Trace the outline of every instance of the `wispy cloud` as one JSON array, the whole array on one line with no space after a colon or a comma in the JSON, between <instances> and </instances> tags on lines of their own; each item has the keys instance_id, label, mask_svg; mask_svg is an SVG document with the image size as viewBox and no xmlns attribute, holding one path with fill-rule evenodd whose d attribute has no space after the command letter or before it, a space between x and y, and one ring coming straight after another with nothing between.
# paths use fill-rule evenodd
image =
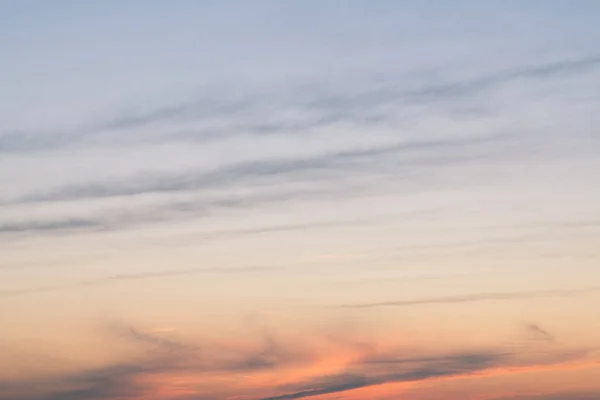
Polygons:
<instances>
[{"instance_id":1,"label":"wispy cloud","mask_svg":"<svg viewBox=\"0 0 600 400\"><path fill-rule=\"evenodd\" d=\"M114 323L110 325L110 331L120 337L137 343L146 346L156 347L161 350L172 351L194 351L198 350L196 346L190 345L182 341L169 338L138 329L126 323Z\"/></svg>"},{"instance_id":2,"label":"wispy cloud","mask_svg":"<svg viewBox=\"0 0 600 400\"><path fill-rule=\"evenodd\" d=\"M220 195L197 197L191 200L171 200L157 206L131 207L131 203L121 203L120 208L109 208L79 216L54 217L48 221L28 220L26 216L17 221L0 221L0 234L56 234L86 231L103 231L129 228L147 224L192 217L209 216L223 209L242 209L296 201L326 199L360 195L364 185L349 185L344 178L351 177L376 175L384 172L393 175L395 179L403 176L410 177L413 173L445 165L461 164L485 155L489 157L491 151L501 154L507 135L493 135L486 137L403 143L318 155L311 158L293 159L277 159L240 163L212 170L195 170L174 174L161 174L145 175L112 182L92 182L84 184L62 186L39 193L33 193L5 202L5 206L43 206L46 202L97 200L113 198L135 202L135 196L144 194L175 195L181 194L197 196L202 193L215 192ZM242 188L251 185L255 187L251 193L243 195L226 192L230 189ZM285 187L295 182L307 185L291 190ZM376 185L377 179L369 184Z\"/></svg>"},{"instance_id":3,"label":"wispy cloud","mask_svg":"<svg viewBox=\"0 0 600 400\"><path fill-rule=\"evenodd\" d=\"M29 288L0 291L0 297L9 297L66 290L87 287L101 286L118 283L118 282L148 279L155 279L191 275L239 274L254 273L276 270L274 267L253 266L255 267L231 268L198 268L178 269L113 275L101 278L78 281L70 283Z\"/></svg>"},{"instance_id":4,"label":"wispy cloud","mask_svg":"<svg viewBox=\"0 0 600 400\"><path fill-rule=\"evenodd\" d=\"M418 97L419 95L438 97L458 95L463 95L494 87L498 85L523 79L545 79L563 74L575 73L600 66L600 56L596 55L591 55L593 56L576 59L567 59L539 65L528 66L498 73L467 81L451 84L435 86L415 93Z\"/></svg>"},{"instance_id":5,"label":"wispy cloud","mask_svg":"<svg viewBox=\"0 0 600 400\"><path fill-rule=\"evenodd\" d=\"M0 381L0 399L23 400L88 399L107 400L118 398L153 400L185 400L233 398L242 394L248 398L272 400L311 398L326 394L341 393L396 382L425 382L429 380L469 376L487 371L491 372L514 366L533 368L581 360L581 355L550 353L524 363L519 359L522 355L503 351L472 349L418 355L418 351L405 346L377 351L377 338L371 338L367 346L347 346L343 336L335 338L335 343L320 343L320 338L303 335L301 340L279 335L268 329L247 329L239 342L195 340L191 342L137 328L125 323L112 323L108 332L142 350L146 349L146 356L86 371L55 377ZM245 381L246 376L263 376L273 374L277 377L258 386L253 380ZM223 385L223 375L235 378L235 383ZM338 367L320 372L318 365L334 365Z\"/></svg>"},{"instance_id":6,"label":"wispy cloud","mask_svg":"<svg viewBox=\"0 0 600 400\"><path fill-rule=\"evenodd\" d=\"M69 231L84 229L95 228L99 226L98 222L91 219L81 219L65 218L65 219L50 221L35 221L0 223L0 234L4 233L11 234L38 232Z\"/></svg>"},{"instance_id":7,"label":"wispy cloud","mask_svg":"<svg viewBox=\"0 0 600 400\"><path fill-rule=\"evenodd\" d=\"M502 365L502 356L490 353L469 354L465 353L446 357L432 361L425 362L424 365L410 368L407 371L369 375L363 374L351 374L351 373L329 376L317 379L294 386L304 387L306 389L280 395L265 398L261 400L281 400L313 397L327 394L344 392L357 389L389 383L421 381L448 376L467 374Z\"/></svg>"},{"instance_id":8,"label":"wispy cloud","mask_svg":"<svg viewBox=\"0 0 600 400\"><path fill-rule=\"evenodd\" d=\"M590 288L572 289L562 289L497 293L481 293L466 295L447 296L384 302L350 304L337 306L343 308L365 308L388 307L403 307L427 305L438 304L453 304L500 300L508 300L531 299L553 297L566 297L598 291L600 288L596 287L588 287Z\"/></svg>"},{"instance_id":9,"label":"wispy cloud","mask_svg":"<svg viewBox=\"0 0 600 400\"><path fill-rule=\"evenodd\" d=\"M550 342L552 343L556 342L556 338L549 332L543 328L539 325L534 323L526 323L525 326L526 329L533 339Z\"/></svg>"},{"instance_id":10,"label":"wispy cloud","mask_svg":"<svg viewBox=\"0 0 600 400\"><path fill-rule=\"evenodd\" d=\"M129 180L113 182L102 182L60 187L41 194L24 195L11 203L29 203L49 201L62 201L138 195L148 193L182 192L223 188L246 183L256 183L260 181L280 179L318 179L320 173L323 179L333 173L344 174L355 172L358 166L364 171L365 167L373 168L372 162L381 156L405 154L414 156L395 161L400 166L416 166L420 164L427 165L461 161L468 157L463 153L466 148L473 150L473 146L496 145L506 138L505 134L462 139L449 139L409 143L403 142L369 148L323 154L309 158L275 159L240 163L211 170L192 171L171 175L163 175L139 176ZM437 152L445 152L455 150L455 157L442 156ZM435 151L439 158L434 158L429 154L423 155L422 151Z\"/></svg>"},{"instance_id":11,"label":"wispy cloud","mask_svg":"<svg viewBox=\"0 0 600 400\"><path fill-rule=\"evenodd\" d=\"M545 79L564 74L577 73L600 66L600 57L596 55L575 59L566 59L539 65L525 66L468 80L432 85L426 85L417 89L409 90L392 82L388 85L375 84L367 90L358 88L351 92L338 92L321 88L316 92L294 89L294 98L299 100L290 101L285 95L264 99L260 102L253 98L237 99L230 101L211 103L200 101L185 103L173 107L169 106L142 114L123 117L108 126L115 128L142 126L184 118L203 118L216 115L230 115L250 110L254 104L261 104L266 100L267 104L277 104L284 109L295 109L304 111L306 118L301 120L287 121L257 122L239 126L196 132L184 132L170 136L169 139L208 140L227 137L234 133L265 135L299 133L311 128L320 127L343 121L367 125L389 118L381 112L383 106L425 103L472 95L484 90L520 79L524 80Z\"/></svg>"},{"instance_id":12,"label":"wispy cloud","mask_svg":"<svg viewBox=\"0 0 600 400\"><path fill-rule=\"evenodd\" d=\"M491 400L597 400L600 396L600 392L580 392L576 391L574 392L550 393L546 394L524 395L519 395L507 397L495 398Z\"/></svg>"},{"instance_id":13,"label":"wispy cloud","mask_svg":"<svg viewBox=\"0 0 600 400\"><path fill-rule=\"evenodd\" d=\"M171 104L142 112L119 112L103 121L60 133L8 132L0 133L0 153L18 153L51 150L73 146L95 139L94 145L107 145L100 139L105 138L121 143L123 137L114 134L122 130L139 129L157 125L165 127L185 121L202 121L234 116L243 123L210 125L185 129L167 129L167 133L159 135L160 140L186 140L201 141L221 139L240 134L249 135L296 134L312 128L325 126L339 122L349 122L362 125L384 120L389 117L382 109L386 106L399 106L449 100L453 98L474 95L497 86L519 80L547 79L564 74L572 74L599 67L600 59L596 54L590 56L516 68L466 80L424 86L408 90L394 82L384 85L373 85L367 90L358 89L350 93L324 89L314 92L293 88L288 89L293 96L284 94L272 95L254 93L242 97L222 98L212 92L189 101L175 101ZM265 104L269 105L266 109L293 110L304 118L289 121L274 117L272 112L265 113ZM143 142L158 139L142 134L136 140ZM135 138L127 138L128 142L136 142Z\"/></svg>"},{"instance_id":14,"label":"wispy cloud","mask_svg":"<svg viewBox=\"0 0 600 400\"><path fill-rule=\"evenodd\" d=\"M134 173L130 176L108 180L90 180L83 183L61 184L41 190L28 190L4 200L2 204L16 210L0 223L0 235L6 236L42 234L46 235L126 229L146 224L204 215L226 208L243 208L321 196L332 196L332 189L346 181L372 176L412 180L416 174L426 174L429 182L442 167L474 163L484 158L489 162L494 156L505 157L514 155L517 137L509 134L493 134L462 137L388 140L386 144L363 145L352 149L323 151L303 157L259 157L253 161L234 162L217 168L188 168L178 172ZM364 118L375 115L369 111L400 101L414 102L440 100L448 96L469 94L517 79L544 78L596 68L599 64L598 56L520 68L462 82L430 86L408 91L393 85L382 85L364 90L330 93L325 89L313 94L300 92L299 98L286 105L284 95L281 106L310 110L308 120L301 119L290 124L325 124L340 118ZM93 129L78 131L81 136L56 136L45 134L40 137L40 145L31 148L50 148L74 143L96 133L151 124L212 115L228 115L253 106L257 102L239 98L229 103L224 100L183 102L145 113L113 118ZM98 214L53 216L47 220L30 218L26 212L22 213L17 207L42 207L51 202L108 201L112 199L122 201L122 209L101 210ZM137 195L179 196L240 188L253 186L254 195L242 197L234 195L216 200L175 201L154 208L133 207ZM280 183L304 183L328 189L321 193L281 192ZM256 129L268 134L288 129L289 125L269 122L260 115L253 119ZM25 151L28 134L0 136L0 142L13 143L24 140L21 150ZM278 194L260 194L264 188L278 189ZM234 128L230 134L235 135L248 130ZM346 188L340 188L339 196L347 194ZM175 140L179 133L168 137ZM378 185L375 178L370 184Z\"/></svg>"},{"instance_id":15,"label":"wispy cloud","mask_svg":"<svg viewBox=\"0 0 600 400\"><path fill-rule=\"evenodd\" d=\"M208 217L222 211L254 209L264 206L300 201L325 200L349 194L350 188L342 187L314 188L291 190L280 189L274 193L254 193L246 195L228 194L217 196L195 198L191 200L170 201L159 205L142 207L125 207L103 210L89 214L85 218L57 217L47 221L33 220L24 220L0 223L0 235L4 234L12 238L18 235L40 234L49 235L58 235L87 232L102 232L127 229L155 223L185 219ZM359 224L364 221L349 220L317 221L310 223L284 224L258 227L220 230L197 235L196 240L205 241L268 233L304 230L327 227Z\"/></svg>"}]
</instances>

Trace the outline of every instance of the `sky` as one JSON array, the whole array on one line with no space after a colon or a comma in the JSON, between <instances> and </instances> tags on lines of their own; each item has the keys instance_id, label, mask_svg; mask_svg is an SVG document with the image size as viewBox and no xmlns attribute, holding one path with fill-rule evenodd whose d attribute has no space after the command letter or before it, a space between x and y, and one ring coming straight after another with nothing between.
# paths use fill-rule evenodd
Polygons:
<instances>
[{"instance_id":1,"label":"sky","mask_svg":"<svg viewBox=\"0 0 600 400\"><path fill-rule=\"evenodd\" d=\"M600 2L583 0L479 1L295 1L111 0L92 2L65 0L0 0L0 400L466 400L591 400L600 398L600 254Z\"/></svg>"}]
</instances>

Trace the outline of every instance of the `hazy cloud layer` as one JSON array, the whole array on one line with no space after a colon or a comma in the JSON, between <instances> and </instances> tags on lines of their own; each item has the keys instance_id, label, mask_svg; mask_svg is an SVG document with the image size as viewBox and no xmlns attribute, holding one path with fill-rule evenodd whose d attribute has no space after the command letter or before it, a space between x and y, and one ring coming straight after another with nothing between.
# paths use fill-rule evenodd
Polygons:
<instances>
[{"instance_id":1,"label":"hazy cloud layer","mask_svg":"<svg viewBox=\"0 0 600 400\"><path fill-rule=\"evenodd\" d=\"M322 342L324 349L316 345L324 338L311 337L301 343L295 343L293 338L279 335L267 329L250 329L241 342L192 342L180 340L172 335L158 334L138 329L123 323L110 324L109 334L146 352L146 356L87 371L51 378L5 382L0 382L0 399L22 400L87 399L108 400L118 398L169 400L232 399L239 394L255 399L278 400L316 397L326 394L350 392L359 389L399 382L423 382L428 380L460 376L465 377L481 372L513 367L534 369L545 366L581 360L581 354L550 349L532 359L522 361L528 354L513 354L504 349L489 350L473 349L450 351L445 354L418 355L417 351L406 346L377 351L377 340L365 338L359 342L337 337L337 344ZM289 372L306 370L306 366L317 365L331 357L333 361L337 355L349 360L337 366L337 372L319 374L315 372L289 380ZM275 386L270 385L245 387L246 377L273 374ZM237 381L226 388L219 384L223 373ZM186 376L187 381L181 386L172 382L178 376Z\"/></svg>"}]
</instances>

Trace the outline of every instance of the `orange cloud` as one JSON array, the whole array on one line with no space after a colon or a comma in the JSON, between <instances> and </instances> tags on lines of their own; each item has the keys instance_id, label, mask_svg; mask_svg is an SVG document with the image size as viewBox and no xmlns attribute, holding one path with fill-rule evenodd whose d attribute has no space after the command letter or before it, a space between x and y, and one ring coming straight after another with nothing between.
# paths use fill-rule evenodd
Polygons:
<instances>
[{"instance_id":1,"label":"orange cloud","mask_svg":"<svg viewBox=\"0 0 600 400\"><path fill-rule=\"evenodd\" d=\"M393 397L419 386L425 386L440 381L484 379L495 376L586 368L598 365L595 360L589 360L587 352L558 348L554 342L547 342L543 352L538 348L530 355L520 349L518 354L505 348L492 349L468 348L431 352L425 352L404 341L393 340L393 333L378 337L346 337L339 331L335 337L316 334L292 335L276 334L267 330L256 332L246 332L237 339L187 342L151 331L147 332L120 324L111 330L117 337L145 351L144 355L133 357L116 364L59 377L0 383L0 400L33 400L41 397L31 397L45 392L43 400L75 399L122 400L208 400L212 399L233 400L258 400L333 399L343 395L343 399L365 399Z\"/></svg>"}]
</instances>

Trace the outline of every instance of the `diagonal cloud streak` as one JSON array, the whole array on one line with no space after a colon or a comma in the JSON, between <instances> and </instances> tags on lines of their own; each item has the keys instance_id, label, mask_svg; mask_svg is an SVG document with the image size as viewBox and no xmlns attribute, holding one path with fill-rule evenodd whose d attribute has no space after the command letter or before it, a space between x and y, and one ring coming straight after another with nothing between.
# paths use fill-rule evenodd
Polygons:
<instances>
[{"instance_id":1,"label":"diagonal cloud streak","mask_svg":"<svg viewBox=\"0 0 600 400\"><path fill-rule=\"evenodd\" d=\"M0 223L0 234L19 234L42 233L47 235L54 234L65 234L98 231L120 230L155 223L193 217L197 218L209 216L221 210L246 209L268 205L293 201L327 199L349 193L348 189L331 187L316 190L284 191L273 194L259 194L243 196L230 195L219 198L200 199L188 201L170 202L155 207L129 209L125 211L113 210L104 211L83 219L65 218L46 221L25 221ZM212 232L197 237L203 240L212 240L238 236L311 229L332 226L351 225L362 222L351 220L280 225L242 229L235 229Z\"/></svg>"},{"instance_id":2,"label":"diagonal cloud streak","mask_svg":"<svg viewBox=\"0 0 600 400\"><path fill-rule=\"evenodd\" d=\"M555 343L556 339L553 334L552 334L543 328L539 325L534 323L528 323L524 325L526 329L534 339Z\"/></svg>"},{"instance_id":3,"label":"diagonal cloud streak","mask_svg":"<svg viewBox=\"0 0 600 400\"><path fill-rule=\"evenodd\" d=\"M65 201L139 195L147 193L161 193L195 191L221 188L243 183L276 178L301 178L308 174L321 173L325 176L335 172L349 173L349 168L359 165L365 168L365 163L379 156L396 155L402 152L415 152L427 150L456 149L463 150L465 146L492 145L507 139L507 135L491 135L486 137L474 138L440 140L428 142L399 143L371 148L326 154L304 159L289 159L246 162L220 168L210 171L192 171L182 174L155 176L141 176L134 179L120 182L98 183L60 187L42 194L27 195L7 203L16 204L52 201ZM451 156L403 160L395 160L401 165L436 164L466 159L464 154L456 157Z\"/></svg>"},{"instance_id":4,"label":"diagonal cloud streak","mask_svg":"<svg viewBox=\"0 0 600 400\"><path fill-rule=\"evenodd\" d=\"M241 274L270 271L276 270L276 267L257 266L255 267L231 268L195 268L136 273L120 274L94 279L80 281L62 285L53 285L22 289L17 289L0 291L0 297L9 297L26 295L40 293L53 292L78 288L108 285L124 281L129 281L193 275L230 274Z\"/></svg>"},{"instance_id":5,"label":"diagonal cloud streak","mask_svg":"<svg viewBox=\"0 0 600 400\"><path fill-rule=\"evenodd\" d=\"M503 300L533 299L551 297L565 297L599 291L600 287L592 287L588 288L576 289L527 291L517 292L491 293L483 293L467 295L451 296L436 297L399 301L351 304L336 306L338 308L366 308L389 307L403 307L436 304L449 304L466 303L486 301Z\"/></svg>"},{"instance_id":6,"label":"diagonal cloud streak","mask_svg":"<svg viewBox=\"0 0 600 400\"><path fill-rule=\"evenodd\" d=\"M307 116L304 120L293 122L278 121L270 123L248 122L244 125L225 128L205 128L201 131L192 133L178 132L164 136L162 140L210 140L227 138L241 133L254 135L293 134L311 128L329 125L335 122L344 121L367 124L386 117L378 114L377 110L385 105L399 105L409 103L420 103L444 100L476 94L481 91L503 84L524 79L546 79L563 74L576 73L598 67L600 63L600 56L594 55L577 59L570 59L533 66L527 66L474 79L445 84L427 86L414 90L403 90L390 85L350 95L340 93L308 94L304 100L290 102L284 98L270 98L258 95L220 101L211 95L191 101L185 101L141 113L132 113L110 118L106 121L93 125L62 133L8 132L0 134L0 153L21 153L54 150L77 145L89 139L108 136L118 130L140 128L156 124L230 116L242 112L251 113L256 104L277 103L282 107L302 111L308 111L311 116ZM292 90L295 94L294 98L298 98L298 90ZM138 140L147 141L143 137Z\"/></svg>"}]
</instances>

